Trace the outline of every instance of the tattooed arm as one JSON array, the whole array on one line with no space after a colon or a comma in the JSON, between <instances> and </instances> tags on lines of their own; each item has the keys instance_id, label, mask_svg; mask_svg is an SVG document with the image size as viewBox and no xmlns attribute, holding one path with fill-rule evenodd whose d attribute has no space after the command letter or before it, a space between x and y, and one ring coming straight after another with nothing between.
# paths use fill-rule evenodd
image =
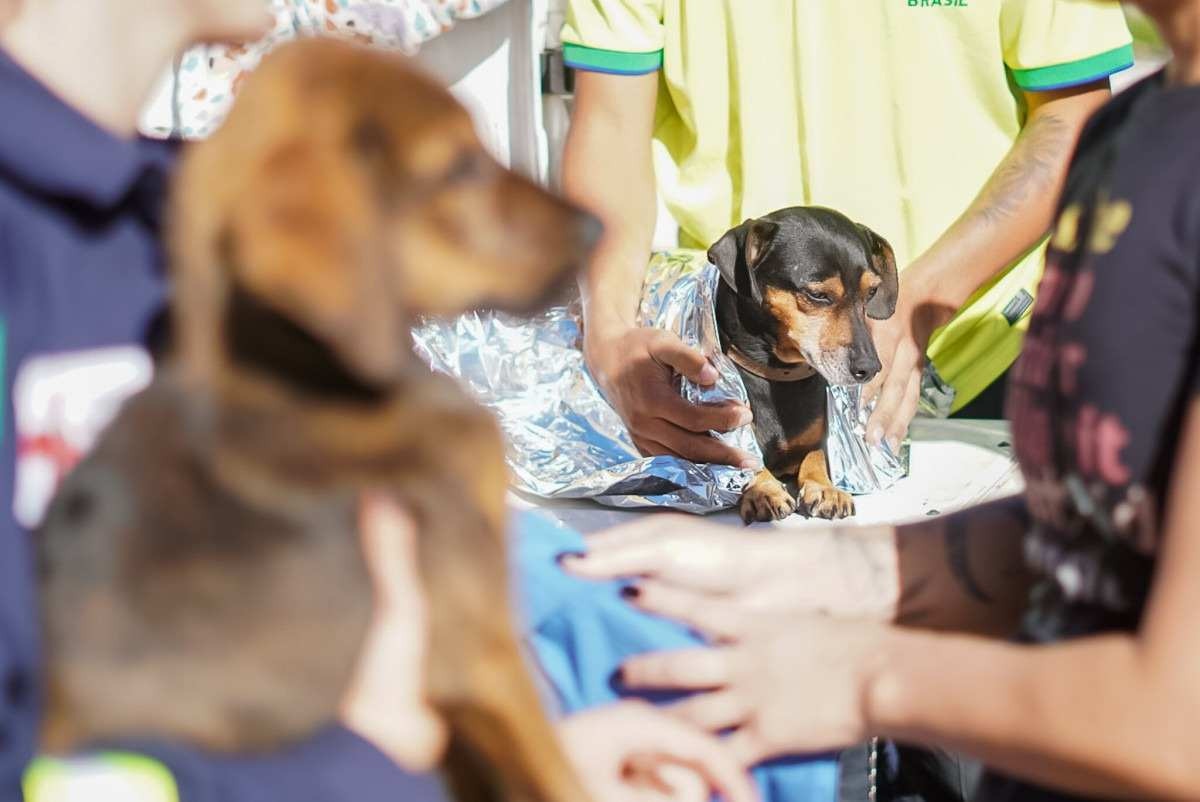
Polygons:
<instances>
[{"instance_id":1,"label":"tattooed arm","mask_svg":"<svg viewBox=\"0 0 1200 802\"><path fill-rule=\"evenodd\" d=\"M1024 564L1023 544L1029 521L1024 498L1017 496L934 519L898 528L895 537L899 583L894 621L906 626L1008 636L1014 629L1027 600L1031 580Z\"/></svg>"},{"instance_id":2,"label":"tattooed arm","mask_svg":"<svg viewBox=\"0 0 1200 802\"><path fill-rule=\"evenodd\" d=\"M1200 634L1195 623L1200 605L1200 538L1195 537L1200 501L1200 400L1191 399L1185 424L1171 433L1179 437L1153 585L1137 632L1114 631L1033 646L984 638L807 615L780 618L742 614L713 618L706 609L688 610L682 620L719 642L715 647L643 654L628 659L621 667L621 683L629 690L699 691L673 706L672 714L715 732L731 732L724 743L749 765L780 755L817 753L877 736L974 755L995 771L1088 799L1197 800L1196 755L1200 750ZM998 589L987 552L971 553L970 546L988 544L1007 524L971 536L978 514L965 518L971 581L962 583L966 595L990 595ZM1057 793L1003 785L1002 799L1063 799Z\"/></svg>"},{"instance_id":3,"label":"tattooed arm","mask_svg":"<svg viewBox=\"0 0 1200 802\"><path fill-rule=\"evenodd\" d=\"M878 402L867 428L871 439L901 440L917 409L920 374L928 342L934 330L949 321L974 291L1014 262L1048 232L1075 142L1087 119L1110 95L1106 80L1058 91L1026 93L1027 118L1020 135L968 208L926 252L903 271L899 304L893 317L872 327L884 369L868 388L868 396L878 392Z\"/></svg>"}]
</instances>

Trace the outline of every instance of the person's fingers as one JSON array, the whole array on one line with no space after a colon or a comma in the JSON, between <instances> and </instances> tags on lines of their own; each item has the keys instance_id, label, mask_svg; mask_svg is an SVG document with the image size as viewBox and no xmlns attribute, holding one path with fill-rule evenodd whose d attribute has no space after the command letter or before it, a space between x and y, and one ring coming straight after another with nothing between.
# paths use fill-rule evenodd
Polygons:
<instances>
[{"instance_id":1,"label":"person's fingers","mask_svg":"<svg viewBox=\"0 0 1200 802\"><path fill-rule=\"evenodd\" d=\"M657 767L655 774L662 791L656 799L657 802L711 802L713 792L707 779L695 770L681 764L665 764Z\"/></svg>"},{"instance_id":2,"label":"person's fingers","mask_svg":"<svg viewBox=\"0 0 1200 802\"><path fill-rule=\"evenodd\" d=\"M871 326L872 338L883 367L881 371L869 382L863 386L861 400L864 405L868 404L877 399L895 361L899 342L899 337L894 326L889 325L890 321L880 321L868 320Z\"/></svg>"},{"instance_id":3,"label":"person's fingers","mask_svg":"<svg viewBox=\"0 0 1200 802\"><path fill-rule=\"evenodd\" d=\"M621 768L620 784L602 795L598 793L593 798L597 800L615 800L619 802L675 802L679 800L696 800L700 802L709 802L713 794L705 779L683 765L677 764L663 764L658 755L647 754L631 756ZM675 791L675 783L691 788L699 787L691 796L682 796Z\"/></svg>"},{"instance_id":4,"label":"person's fingers","mask_svg":"<svg viewBox=\"0 0 1200 802\"><path fill-rule=\"evenodd\" d=\"M914 370L911 374L906 388L898 406L886 431L885 438L893 454L898 452L899 445L907 434L910 425L918 410L920 394L921 374L919 370Z\"/></svg>"},{"instance_id":5,"label":"person's fingers","mask_svg":"<svg viewBox=\"0 0 1200 802\"><path fill-rule=\"evenodd\" d=\"M729 802L758 802L759 798L755 784L735 753L726 749L716 740L688 730L681 730L679 735L671 739L667 745L671 751L663 757L681 762L704 777L713 791L721 798ZM680 760L681 754L686 748L690 754L689 759Z\"/></svg>"},{"instance_id":6,"label":"person's fingers","mask_svg":"<svg viewBox=\"0 0 1200 802\"><path fill-rule=\"evenodd\" d=\"M759 463L754 457L709 435L689 432L665 420L660 420L647 427L647 434L654 440L663 444L666 448L690 461L703 464L720 464L746 468L756 467Z\"/></svg>"},{"instance_id":7,"label":"person's fingers","mask_svg":"<svg viewBox=\"0 0 1200 802\"><path fill-rule=\"evenodd\" d=\"M739 694L729 689L715 692L697 694L669 706L667 710L678 717L706 731L717 733L740 726L745 723L751 712L749 706Z\"/></svg>"},{"instance_id":8,"label":"person's fingers","mask_svg":"<svg viewBox=\"0 0 1200 802\"><path fill-rule=\"evenodd\" d=\"M883 382L887 378L886 366L869 382L862 387L860 398L860 404L865 407L876 401L879 395Z\"/></svg>"},{"instance_id":9,"label":"person's fingers","mask_svg":"<svg viewBox=\"0 0 1200 802\"><path fill-rule=\"evenodd\" d=\"M670 456L682 458L681 456L670 449L665 445L653 439L634 434L631 427L631 439L634 445L642 455L646 457L661 456Z\"/></svg>"},{"instance_id":10,"label":"person's fingers","mask_svg":"<svg viewBox=\"0 0 1200 802\"><path fill-rule=\"evenodd\" d=\"M749 769L776 755L772 755L770 751L759 736L752 725L736 730L724 740L724 745L743 767Z\"/></svg>"},{"instance_id":11,"label":"person's fingers","mask_svg":"<svg viewBox=\"0 0 1200 802\"><path fill-rule=\"evenodd\" d=\"M590 548L586 554L565 556L562 560L562 565L573 574L590 579L610 579L651 574L661 570L674 551L672 544L662 541L658 542L652 541L630 542L620 548Z\"/></svg>"},{"instance_id":12,"label":"person's fingers","mask_svg":"<svg viewBox=\"0 0 1200 802\"><path fill-rule=\"evenodd\" d=\"M667 387L660 397L652 399L653 411L661 418L687 431L701 433L712 431L727 432L749 424L753 419L752 413L749 407L739 402L731 401L719 404L693 404L688 402L671 387Z\"/></svg>"},{"instance_id":13,"label":"person's fingers","mask_svg":"<svg viewBox=\"0 0 1200 802\"><path fill-rule=\"evenodd\" d=\"M719 373L702 352L687 345L673 333L658 331L648 344L648 350L651 356L656 362L697 383L706 386L714 384L719 377Z\"/></svg>"},{"instance_id":14,"label":"person's fingers","mask_svg":"<svg viewBox=\"0 0 1200 802\"><path fill-rule=\"evenodd\" d=\"M716 688L728 683L732 674L730 649L726 647L712 647L650 653L630 657L622 664L620 677L623 685L630 689L663 689L696 690Z\"/></svg>"},{"instance_id":15,"label":"person's fingers","mask_svg":"<svg viewBox=\"0 0 1200 802\"><path fill-rule=\"evenodd\" d=\"M867 442L876 445L880 443L890 428L902 404L905 392L908 387L912 373L915 369L920 356L912 349L907 347L898 350L895 361L889 368L874 409L867 422L866 435Z\"/></svg>"},{"instance_id":16,"label":"person's fingers","mask_svg":"<svg viewBox=\"0 0 1200 802\"><path fill-rule=\"evenodd\" d=\"M758 796L755 787L736 754L726 749L720 741L704 732L659 711L647 709L639 726L631 729L630 737L635 739L634 748L641 747L659 757L663 762L683 765L701 774L713 790L728 802L757 802Z\"/></svg>"},{"instance_id":17,"label":"person's fingers","mask_svg":"<svg viewBox=\"0 0 1200 802\"><path fill-rule=\"evenodd\" d=\"M675 619L697 630L718 638L734 638L742 631L743 617L740 610L730 599L714 600L713 595L661 581L646 579L625 589L625 597L641 609L662 617Z\"/></svg>"},{"instance_id":18,"label":"person's fingers","mask_svg":"<svg viewBox=\"0 0 1200 802\"><path fill-rule=\"evenodd\" d=\"M381 494L369 494L360 502L359 523L362 543L367 564L377 591L377 607L381 610L397 609L401 604L409 606L422 604L420 585L413 582L416 563L417 535L416 524L409 512L389 497Z\"/></svg>"}]
</instances>

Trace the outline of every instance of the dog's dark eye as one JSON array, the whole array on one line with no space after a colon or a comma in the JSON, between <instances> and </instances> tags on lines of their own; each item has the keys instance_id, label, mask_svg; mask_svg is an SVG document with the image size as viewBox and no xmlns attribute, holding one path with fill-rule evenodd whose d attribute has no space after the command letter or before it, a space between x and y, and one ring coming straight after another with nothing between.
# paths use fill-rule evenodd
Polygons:
<instances>
[{"instance_id":1,"label":"dog's dark eye","mask_svg":"<svg viewBox=\"0 0 1200 802\"><path fill-rule=\"evenodd\" d=\"M801 290L802 295L810 302L820 305L828 305L831 301L830 296L825 293L805 288Z\"/></svg>"},{"instance_id":2,"label":"dog's dark eye","mask_svg":"<svg viewBox=\"0 0 1200 802\"><path fill-rule=\"evenodd\" d=\"M866 299L868 301L872 300L876 295L878 291L878 286L876 286L871 288L867 294Z\"/></svg>"}]
</instances>

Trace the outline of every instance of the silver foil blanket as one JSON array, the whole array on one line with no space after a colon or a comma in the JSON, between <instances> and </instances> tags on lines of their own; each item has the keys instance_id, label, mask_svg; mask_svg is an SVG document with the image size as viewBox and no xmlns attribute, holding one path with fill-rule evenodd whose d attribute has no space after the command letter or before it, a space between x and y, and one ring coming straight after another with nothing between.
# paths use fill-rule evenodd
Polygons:
<instances>
[{"instance_id":1,"label":"silver foil blanket","mask_svg":"<svg viewBox=\"0 0 1200 802\"><path fill-rule=\"evenodd\" d=\"M578 302L553 308L533 318L519 318L497 313L472 313L449 322L426 321L414 330L415 351L436 370L459 377L498 417L508 441L508 458L518 490L545 498L566 499L588 498L617 507L669 507L696 513L708 513L735 506L752 472L727 466L699 464L668 456L645 458L638 453L623 423L587 372L581 351L581 321ZM736 368L720 351L713 303L719 275L701 251L678 250L654 256L647 272L638 322L672 331L710 356L721 377L713 387L701 387L680 379L680 393L692 403L716 403L732 399L747 402L746 392ZM827 450L831 477L839 488L858 495L888 488L908 472L908 443L894 456L885 448L868 447L862 437L867 411L859 408L859 388L831 387L828 394L829 420ZM751 425L717 436L761 458Z\"/></svg>"}]
</instances>

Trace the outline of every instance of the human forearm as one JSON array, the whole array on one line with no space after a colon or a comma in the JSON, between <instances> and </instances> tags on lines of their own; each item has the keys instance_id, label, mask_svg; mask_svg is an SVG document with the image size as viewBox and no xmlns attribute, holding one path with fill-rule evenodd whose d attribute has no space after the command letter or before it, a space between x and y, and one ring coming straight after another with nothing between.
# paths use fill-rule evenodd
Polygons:
<instances>
[{"instance_id":1,"label":"human forearm","mask_svg":"<svg viewBox=\"0 0 1200 802\"><path fill-rule=\"evenodd\" d=\"M580 73L576 110L564 153L563 186L566 195L592 211L604 222L605 232L581 281L587 329L584 336L610 335L633 325L656 221L656 194L651 149L654 98L657 90L657 75L627 77Z\"/></svg>"},{"instance_id":2,"label":"human forearm","mask_svg":"<svg viewBox=\"0 0 1200 802\"><path fill-rule=\"evenodd\" d=\"M1023 541L1029 522L1023 498L1018 496L899 528L894 538L899 582L895 619L901 625L994 635L1011 634L1026 603L1030 582L1023 558Z\"/></svg>"},{"instance_id":3,"label":"human forearm","mask_svg":"<svg viewBox=\"0 0 1200 802\"><path fill-rule=\"evenodd\" d=\"M871 732L912 742L927 743L970 753L1001 772L1075 793L1138 799L1195 799L1194 758L1197 743L1193 727L1199 713L1195 688L1162 681L1149 667L1132 636L1119 635L1088 638L1061 645L1034 647L898 630L887 635L877 663L881 668L868 685L864 706Z\"/></svg>"},{"instance_id":4,"label":"human forearm","mask_svg":"<svg viewBox=\"0 0 1200 802\"><path fill-rule=\"evenodd\" d=\"M591 206L604 222L607 233L598 246L588 268L581 277L581 293L584 306L585 336L590 342L594 337L609 337L636 325L636 315L654 230L655 198L653 182L639 186L639 182L633 178L620 193L628 208L619 210L605 209L602 201ZM586 205L589 201L577 194L574 199ZM597 188L593 195L601 195L605 189Z\"/></svg>"},{"instance_id":5,"label":"human forearm","mask_svg":"<svg viewBox=\"0 0 1200 802\"><path fill-rule=\"evenodd\" d=\"M1200 562L1200 543L1194 536L1200 501L1194 489L1200 481L1200 402L1192 398L1185 425L1178 431L1179 444L1160 534L1161 544L1153 586L1136 633L1098 635L1046 646L1019 646L891 629L883 631L879 648L870 652L877 671L866 679L865 710L869 726L883 734L962 749L1011 774L1080 793L1140 799L1196 799L1194 760L1200 745L1195 722L1200 719L1200 646L1195 633L1195 611L1200 604L1196 575Z\"/></svg>"},{"instance_id":6,"label":"human forearm","mask_svg":"<svg viewBox=\"0 0 1200 802\"><path fill-rule=\"evenodd\" d=\"M768 610L824 613L839 617L891 621L909 627L1005 636L1014 630L1026 603L1030 580L1024 565L1023 538L1029 524L1023 497L1013 497L905 526L841 527L813 531L800 540L786 533L766 535L741 545L737 555L724 563L724 571L743 573L750 606Z\"/></svg>"},{"instance_id":7,"label":"human forearm","mask_svg":"<svg viewBox=\"0 0 1200 802\"><path fill-rule=\"evenodd\" d=\"M576 79L576 104L564 158L564 190L573 200L592 211L603 221L605 232L581 281L584 307L583 350L589 373L626 426L633 444L645 455L667 454L702 463L753 465L753 457L708 435L710 431L729 431L750 421L750 408L734 401L718 405L692 405L681 398L674 381L677 374L704 385L715 383L718 374L702 352L668 331L636 325L636 315L654 230L657 209L651 143L658 86L658 74L628 76L583 72Z\"/></svg>"},{"instance_id":8,"label":"human forearm","mask_svg":"<svg viewBox=\"0 0 1200 802\"><path fill-rule=\"evenodd\" d=\"M1106 83L1054 93L1039 93L1029 96L1030 111L1024 128L1006 156L997 166L972 203L944 234L904 272L903 284L910 299L919 299L932 315L929 325L940 325L961 306L972 293L1036 244L1048 231L1076 141L1089 115L1109 97Z\"/></svg>"},{"instance_id":9,"label":"human forearm","mask_svg":"<svg viewBox=\"0 0 1200 802\"><path fill-rule=\"evenodd\" d=\"M865 391L864 398L876 402L867 424L867 441L874 443L885 441L897 448L918 408L924 360L932 334L950 320L976 290L1001 273L1038 242L1048 230L1075 143L1087 118L1109 95L1106 82L1054 92L1028 93L1029 114L1023 131L974 200L938 240L902 272L898 305L892 317L873 326L873 335L884 367Z\"/></svg>"}]
</instances>

